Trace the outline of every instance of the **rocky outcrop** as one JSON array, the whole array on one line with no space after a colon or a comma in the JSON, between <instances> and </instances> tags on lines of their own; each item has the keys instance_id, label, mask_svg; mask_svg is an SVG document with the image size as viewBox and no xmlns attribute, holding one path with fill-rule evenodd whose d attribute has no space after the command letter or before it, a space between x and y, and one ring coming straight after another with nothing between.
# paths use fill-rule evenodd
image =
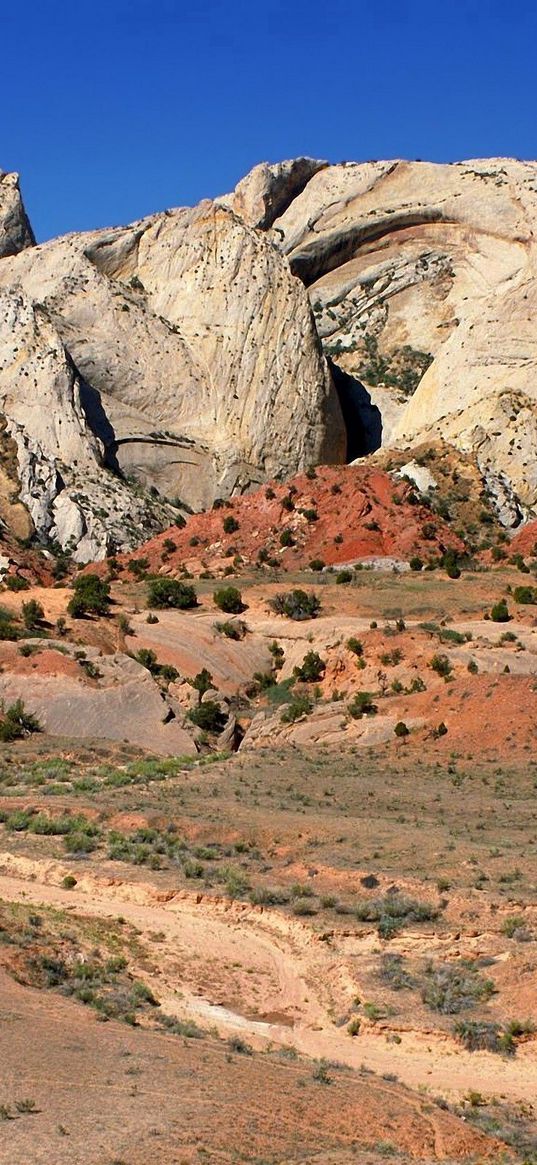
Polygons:
<instances>
[{"instance_id":1,"label":"rocky outcrop","mask_svg":"<svg viewBox=\"0 0 537 1165\"><path fill-rule=\"evenodd\" d=\"M214 499L245 491L269 477L284 477L317 461L339 461L345 458L346 437L336 391L318 340L307 295L273 242L223 206L207 202L194 209L170 211L125 228L68 236L1 261L0 286L10 321L0 342L5 414L18 447L23 497L38 531L66 545L76 544L80 560L102 556L107 549L134 546L148 537L160 516L160 527L171 524L172 512L141 514L140 499L125 484L129 478L164 501L175 498L194 511L211 505ZM34 332L30 340L11 340L18 327ZM119 538L116 516L125 530ZM79 490L81 476L89 489Z\"/></svg>"},{"instance_id":2,"label":"rocky outcrop","mask_svg":"<svg viewBox=\"0 0 537 1165\"><path fill-rule=\"evenodd\" d=\"M53 735L84 740L101 739L128 742L162 755L195 756L197 752L193 727L184 716L176 715L168 696L161 690L150 672L133 659L120 652L102 656L95 648L87 647L81 660L79 651L64 639L61 643L36 639L29 641L34 652L31 663L18 655L14 644L1 644L0 700L6 705L22 698L27 709L37 717L44 731Z\"/></svg>"},{"instance_id":3,"label":"rocky outcrop","mask_svg":"<svg viewBox=\"0 0 537 1165\"><path fill-rule=\"evenodd\" d=\"M537 163L508 159L488 159L445 165L396 161L319 165L297 196L292 192L286 209L271 222L272 234L288 257L292 270L307 286L325 353L368 391L345 414L350 428L368 423L374 405L383 419L378 431L378 444L404 447L440 435L461 450L474 453L503 520L509 525L537 507L537 461L535 457L537 430L537 247ZM238 186L235 207L250 215L262 176L258 168Z\"/></svg>"},{"instance_id":4,"label":"rocky outcrop","mask_svg":"<svg viewBox=\"0 0 537 1165\"><path fill-rule=\"evenodd\" d=\"M23 205L19 187L19 176L15 173L6 173L0 170L0 258L13 255L35 243L34 236Z\"/></svg>"},{"instance_id":5,"label":"rocky outcrop","mask_svg":"<svg viewBox=\"0 0 537 1165\"><path fill-rule=\"evenodd\" d=\"M20 292L8 294L0 290L0 405L5 431L16 446L21 495L35 529L41 537L69 551L77 561L84 562L133 544L129 533L145 529L155 531L172 518L173 511L136 497L123 481L105 467L102 444L89 426L83 406L85 386L46 311L39 306L33 306Z\"/></svg>"},{"instance_id":6,"label":"rocky outcrop","mask_svg":"<svg viewBox=\"0 0 537 1165\"><path fill-rule=\"evenodd\" d=\"M329 163L306 157L301 157L273 164L262 163L254 167L238 184L233 193L218 200L221 205L228 205L249 225L263 229L271 227L277 217L285 212L293 200L300 194L314 174L326 167Z\"/></svg>"}]
</instances>

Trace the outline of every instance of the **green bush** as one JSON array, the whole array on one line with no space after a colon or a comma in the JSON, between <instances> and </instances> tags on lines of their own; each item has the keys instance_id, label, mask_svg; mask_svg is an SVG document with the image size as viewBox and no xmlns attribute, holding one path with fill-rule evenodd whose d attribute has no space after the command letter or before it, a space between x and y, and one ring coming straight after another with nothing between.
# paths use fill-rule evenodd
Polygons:
<instances>
[{"instance_id":1,"label":"green bush","mask_svg":"<svg viewBox=\"0 0 537 1165\"><path fill-rule=\"evenodd\" d=\"M106 615L110 604L110 586L108 582L97 575L91 573L78 576L74 581L73 585L74 593L68 604L68 613L75 618L82 618L87 614Z\"/></svg>"},{"instance_id":2,"label":"green bush","mask_svg":"<svg viewBox=\"0 0 537 1165\"><path fill-rule=\"evenodd\" d=\"M336 576L336 584L346 584L350 583L353 579L354 575L353 571L349 569L342 569Z\"/></svg>"},{"instance_id":3,"label":"green bush","mask_svg":"<svg viewBox=\"0 0 537 1165\"><path fill-rule=\"evenodd\" d=\"M436 966L429 962L425 972L425 982L422 992L423 1002L430 1008L444 1014L456 1014L474 1007L476 1003L488 1001L495 992L493 980L483 978L471 961L462 960L456 964L441 964Z\"/></svg>"},{"instance_id":4,"label":"green bush","mask_svg":"<svg viewBox=\"0 0 537 1165\"><path fill-rule=\"evenodd\" d=\"M41 731L41 725L34 715L26 711L23 702L20 698L6 709L2 709L3 718L0 722L0 741L5 742L13 741L37 732Z\"/></svg>"},{"instance_id":5,"label":"green bush","mask_svg":"<svg viewBox=\"0 0 537 1165\"><path fill-rule=\"evenodd\" d=\"M519 604L535 604L537 601L537 592L535 588L531 586L519 586L514 588L513 595L514 601Z\"/></svg>"},{"instance_id":6,"label":"green bush","mask_svg":"<svg viewBox=\"0 0 537 1165\"><path fill-rule=\"evenodd\" d=\"M227 515L223 521L223 529L226 534L231 534L236 532L239 528L239 523L236 518L232 515Z\"/></svg>"},{"instance_id":7,"label":"green bush","mask_svg":"<svg viewBox=\"0 0 537 1165\"><path fill-rule=\"evenodd\" d=\"M362 642L355 637L350 637L347 641L346 645L347 649L360 658L363 657L363 646Z\"/></svg>"},{"instance_id":8,"label":"green bush","mask_svg":"<svg viewBox=\"0 0 537 1165\"><path fill-rule=\"evenodd\" d=\"M284 615L289 618L298 621L303 621L317 617L321 609L321 603L316 595L300 589L278 594L269 601L269 606L275 613Z\"/></svg>"},{"instance_id":9,"label":"green bush","mask_svg":"<svg viewBox=\"0 0 537 1165\"><path fill-rule=\"evenodd\" d=\"M295 541L291 532L289 529L284 529L280 535L279 541L282 547L291 547L295 545Z\"/></svg>"},{"instance_id":10,"label":"green bush","mask_svg":"<svg viewBox=\"0 0 537 1165\"><path fill-rule=\"evenodd\" d=\"M446 680L449 678L452 672L452 666L448 657L444 654L435 654L430 661L429 665L433 671Z\"/></svg>"},{"instance_id":11,"label":"green bush","mask_svg":"<svg viewBox=\"0 0 537 1165\"><path fill-rule=\"evenodd\" d=\"M418 556L413 556L410 560L409 564L411 571L416 572L420 572L423 567L423 563L422 559Z\"/></svg>"},{"instance_id":12,"label":"green bush","mask_svg":"<svg viewBox=\"0 0 537 1165\"><path fill-rule=\"evenodd\" d=\"M7 589L13 592L18 592L24 590L29 590L30 584L27 579L16 575L8 575L4 577L3 582Z\"/></svg>"},{"instance_id":13,"label":"green bush","mask_svg":"<svg viewBox=\"0 0 537 1165\"><path fill-rule=\"evenodd\" d=\"M216 701L209 700L188 711L188 717L196 726L204 731L215 733L222 731L226 723L227 718Z\"/></svg>"},{"instance_id":14,"label":"green bush","mask_svg":"<svg viewBox=\"0 0 537 1165\"><path fill-rule=\"evenodd\" d=\"M309 568L311 571L320 573L324 570L325 564L324 560L317 558L313 558L309 564Z\"/></svg>"},{"instance_id":15,"label":"green bush","mask_svg":"<svg viewBox=\"0 0 537 1165\"><path fill-rule=\"evenodd\" d=\"M373 697L371 693L363 691L359 691L354 695L353 699L347 706L347 711L353 719L360 719L365 715L372 715L376 713L378 709L373 701Z\"/></svg>"},{"instance_id":16,"label":"green bush","mask_svg":"<svg viewBox=\"0 0 537 1165\"><path fill-rule=\"evenodd\" d=\"M407 726L403 721L400 721L395 724L394 731L395 735L399 738L404 738L408 736L410 731Z\"/></svg>"},{"instance_id":17,"label":"green bush","mask_svg":"<svg viewBox=\"0 0 537 1165\"><path fill-rule=\"evenodd\" d=\"M293 674L298 681L306 683L315 682L321 680L326 669L326 664L316 651L309 651L305 656L301 666L293 668Z\"/></svg>"},{"instance_id":18,"label":"green bush","mask_svg":"<svg viewBox=\"0 0 537 1165\"><path fill-rule=\"evenodd\" d=\"M148 591L148 602L150 606L159 609L173 608L178 609L194 609L198 604L197 596L194 587L178 580L166 578L159 578L150 580Z\"/></svg>"},{"instance_id":19,"label":"green bush","mask_svg":"<svg viewBox=\"0 0 537 1165\"><path fill-rule=\"evenodd\" d=\"M286 723L293 723L301 717L309 714L312 710L313 704L309 697L305 695L296 695L291 702L283 711L281 716L281 720Z\"/></svg>"},{"instance_id":20,"label":"green bush","mask_svg":"<svg viewBox=\"0 0 537 1165\"><path fill-rule=\"evenodd\" d=\"M492 608L490 614L490 619L494 622L504 623L510 621L511 616L510 616L505 598L501 598Z\"/></svg>"},{"instance_id":21,"label":"green bush","mask_svg":"<svg viewBox=\"0 0 537 1165\"><path fill-rule=\"evenodd\" d=\"M213 676L208 669L204 668L192 678L188 681L194 690L198 692L200 703L204 694L208 691L214 688Z\"/></svg>"},{"instance_id":22,"label":"green bush","mask_svg":"<svg viewBox=\"0 0 537 1165\"><path fill-rule=\"evenodd\" d=\"M236 614L241 613L245 608L244 603L243 605L241 592L237 588L232 586L228 586L215 591L213 595L213 601L218 608L225 613L232 614Z\"/></svg>"}]
</instances>

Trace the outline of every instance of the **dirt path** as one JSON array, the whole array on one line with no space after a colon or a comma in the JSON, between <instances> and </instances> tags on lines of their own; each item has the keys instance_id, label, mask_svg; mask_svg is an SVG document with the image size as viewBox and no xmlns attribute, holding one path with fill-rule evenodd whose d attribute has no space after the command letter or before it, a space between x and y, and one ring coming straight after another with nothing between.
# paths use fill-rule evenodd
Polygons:
<instances>
[{"instance_id":1,"label":"dirt path","mask_svg":"<svg viewBox=\"0 0 537 1165\"><path fill-rule=\"evenodd\" d=\"M258 1047L268 1042L291 1046L310 1057L341 1061L356 1068L364 1065L378 1073L395 1073L405 1084L456 1099L477 1088L483 1094L513 1101L532 1102L537 1092L537 1042L521 1046L511 1060L485 1053L469 1053L441 1032L398 1031L399 1043L388 1042L389 1031L364 1027L355 1039L331 1019L332 985L340 984L346 973L345 956L303 924L270 910L188 893L164 894L148 884L144 885L82 876L74 892L60 886L66 869L53 862L38 862L3 855L0 877L0 895L4 900L52 907L88 917L121 918L138 928L151 953L151 970L143 969L143 978L152 985L166 1013L209 1021L224 1034L240 1032ZM364 949L372 942L366 935Z\"/></svg>"}]
</instances>

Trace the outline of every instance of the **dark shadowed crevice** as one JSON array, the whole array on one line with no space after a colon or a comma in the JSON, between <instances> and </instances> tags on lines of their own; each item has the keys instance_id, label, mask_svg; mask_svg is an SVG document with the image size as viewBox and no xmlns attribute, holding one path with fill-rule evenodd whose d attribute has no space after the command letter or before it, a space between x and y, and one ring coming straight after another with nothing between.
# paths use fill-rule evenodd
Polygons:
<instances>
[{"instance_id":1,"label":"dark shadowed crevice","mask_svg":"<svg viewBox=\"0 0 537 1165\"><path fill-rule=\"evenodd\" d=\"M117 445L115 432L105 411L99 391L91 385L79 374L80 380L80 402L89 427L94 434L102 443L104 447L105 463L107 467L116 473L121 473L116 456Z\"/></svg>"},{"instance_id":2,"label":"dark shadowed crevice","mask_svg":"<svg viewBox=\"0 0 537 1165\"><path fill-rule=\"evenodd\" d=\"M382 418L379 408L372 403L370 395L362 383L344 371L329 359L330 369L339 400L347 435L347 462L372 453L379 449L382 443Z\"/></svg>"}]
</instances>

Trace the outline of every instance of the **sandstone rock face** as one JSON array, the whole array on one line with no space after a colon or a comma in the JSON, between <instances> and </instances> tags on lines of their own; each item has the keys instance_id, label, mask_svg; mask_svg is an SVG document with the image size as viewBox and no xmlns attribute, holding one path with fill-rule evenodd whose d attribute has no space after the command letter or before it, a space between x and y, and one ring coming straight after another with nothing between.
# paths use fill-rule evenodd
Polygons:
<instances>
[{"instance_id":1,"label":"sandstone rock face","mask_svg":"<svg viewBox=\"0 0 537 1165\"><path fill-rule=\"evenodd\" d=\"M80 562L103 557L107 551L132 545L128 530L151 527L156 531L171 513L133 496L126 484L105 467L102 444L89 427L83 407L83 383L46 311L39 306L34 306L20 293L7 294L0 290L0 411L3 415L6 432L16 444L21 493L35 530L71 552Z\"/></svg>"},{"instance_id":2,"label":"sandstone rock face","mask_svg":"<svg viewBox=\"0 0 537 1165\"><path fill-rule=\"evenodd\" d=\"M367 392L355 390L354 423L371 422L371 404L378 407L378 444L402 446L440 435L463 451L473 451L505 523L510 524L537 507L537 376L537 163L504 159L487 159L447 165L385 161L319 167L272 225L293 270L307 286L325 352L346 372L363 383ZM237 188L236 207L251 215L260 178L259 168Z\"/></svg>"},{"instance_id":3,"label":"sandstone rock face","mask_svg":"<svg viewBox=\"0 0 537 1165\"><path fill-rule=\"evenodd\" d=\"M68 236L0 261L0 294L4 296L6 322L0 346L6 422L18 445L22 495L38 531L76 548L81 562L142 541L157 527L171 524L173 511L141 502L124 481L131 477L165 499L179 499L189 509L208 507L216 497L242 492L271 476L283 477L315 462L345 460L346 437L336 392L316 332L307 295L274 242L225 207L207 201L194 209L170 211L125 228ZM81 479L89 485L80 496Z\"/></svg>"},{"instance_id":4,"label":"sandstone rock face","mask_svg":"<svg viewBox=\"0 0 537 1165\"><path fill-rule=\"evenodd\" d=\"M19 189L19 176L14 173L6 173L0 170L0 258L14 254L33 245L35 241L32 230L25 212Z\"/></svg>"},{"instance_id":5,"label":"sandstone rock face","mask_svg":"<svg viewBox=\"0 0 537 1165\"><path fill-rule=\"evenodd\" d=\"M97 678L90 679L81 665L76 661L75 650L70 644L35 639L29 642L37 649L35 669L29 669L17 661L12 645L3 646L3 661L5 665L0 676L0 697L7 706L17 699L22 699L29 711L36 715L44 730L50 734L83 739L103 739L128 741L161 755L197 755L193 726L184 716L176 716L170 700L159 688L151 674L134 660L119 652L113 655L101 656L95 648L86 648L86 656L96 668Z\"/></svg>"},{"instance_id":6,"label":"sandstone rock face","mask_svg":"<svg viewBox=\"0 0 537 1165\"><path fill-rule=\"evenodd\" d=\"M274 164L260 163L240 181L232 194L218 200L221 204L230 206L249 225L264 229L271 227L277 217L284 213L294 199L300 194L314 174L326 167L329 163L305 157Z\"/></svg>"}]
</instances>

